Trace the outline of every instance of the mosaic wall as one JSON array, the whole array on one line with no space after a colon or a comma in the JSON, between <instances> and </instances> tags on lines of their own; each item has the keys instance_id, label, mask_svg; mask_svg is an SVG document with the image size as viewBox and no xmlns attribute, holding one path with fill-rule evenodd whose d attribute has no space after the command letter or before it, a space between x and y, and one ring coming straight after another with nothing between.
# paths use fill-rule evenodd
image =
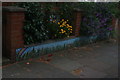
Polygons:
<instances>
[{"instance_id":1,"label":"mosaic wall","mask_svg":"<svg viewBox=\"0 0 120 80\"><path fill-rule=\"evenodd\" d=\"M54 42L45 44L43 44L35 46L27 47L16 49L16 59L17 61L30 58L32 57L36 57L42 55L40 54L50 53L54 51L59 50L65 49L69 46L67 45L72 45L76 46L80 44L77 44L81 42L79 41L83 42L81 41L89 41L89 42L93 41L98 37L96 36L92 36L90 37L78 37L67 40Z\"/></svg>"}]
</instances>

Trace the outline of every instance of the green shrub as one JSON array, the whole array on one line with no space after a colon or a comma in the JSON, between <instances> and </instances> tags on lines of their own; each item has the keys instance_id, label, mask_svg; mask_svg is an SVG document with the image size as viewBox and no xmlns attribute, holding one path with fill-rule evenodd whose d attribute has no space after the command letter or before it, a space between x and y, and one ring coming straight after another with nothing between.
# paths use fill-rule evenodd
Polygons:
<instances>
[{"instance_id":1,"label":"green shrub","mask_svg":"<svg viewBox=\"0 0 120 80\"><path fill-rule=\"evenodd\" d=\"M27 10L25 13L25 18L24 33L24 37L25 43L26 45L34 43L39 43L49 39L56 39L60 38L69 37L70 34L71 36L72 31L72 27L71 27L70 31L67 26L68 23L70 25L74 27L73 23L74 19L73 13L74 9L74 8L78 8L83 10L84 11L83 16L84 14L83 19L81 23L81 27L80 34L85 36L96 35L102 36L102 37L112 33L113 32L114 32L111 25L112 16L117 17L119 17L119 14L120 12L116 6L118 6L118 3L96 3L92 2L82 3L84 2L76 3L66 3L68 2L62 3L56 3L60 5L55 5L55 3L45 3L45 6L43 3L33 2L26 2L22 3L17 3L14 5L25 8ZM57 23L63 19L66 20L68 20L67 24L65 22L65 25L62 27L59 26L62 25ZM51 18L53 18L52 21L55 20L57 21L55 23L51 23ZM57 7L59 8L59 10L55 10L52 8Z\"/></svg>"},{"instance_id":2,"label":"green shrub","mask_svg":"<svg viewBox=\"0 0 120 80\"><path fill-rule=\"evenodd\" d=\"M25 19L24 32L24 36L25 44L28 44L26 45L34 43L39 43L47 39L48 39L48 32L45 25L44 24L44 16L45 18L44 8L42 4L33 2L27 2L23 3L17 3L16 6L22 7L26 9L27 11L25 13Z\"/></svg>"},{"instance_id":3,"label":"green shrub","mask_svg":"<svg viewBox=\"0 0 120 80\"><path fill-rule=\"evenodd\" d=\"M58 6L59 8L58 12L57 10L56 12L53 8L57 6L52 3L45 3L45 5L41 3L31 2L25 2L23 3L16 3L15 6L17 6L25 8L27 11L25 13L25 17L24 34L24 40L26 45L35 43L39 43L46 40L50 39L54 39L67 37L71 34L71 30L68 30L67 25L66 25L62 27L61 28L59 24L57 24L58 20L59 22L62 18L63 19L69 20L69 24L72 25L72 21L71 23L72 17L71 19L72 11L71 13L72 9L69 6L70 3L64 3ZM53 16L55 21L56 19L56 23L53 23L50 22L51 18L53 18ZM60 30L63 29L63 31L67 31L63 34L62 31L60 34Z\"/></svg>"},{"instance_id":4,"label":"green shrub","mask_svg":"<svg viewBox=\"0 0 120 80\"><path fill-rule=\"evenodd\" d=\"M67 24L68 20L65 21L63 18L61 21L52 20L54 21L52 21L47 24L48 26L47 25L49 32L49 37L50 35L52 39L58 39L66 37L69 37L72 32L72 25L71 27L68 23Z\"/></svg>"},{"instance_id":5,"label":"green shrub","mask_svg":"<svg viewBox=\"0 0 120 80\"><path fill-rule=\"evenodd\" d=\"M98 38L106 38L110 36L113 32L112 22L112 18L114 14L115 13L116 16L119 14L116 14L117 12L116 13L114 12L110 10L112 7L110 6L115 6L116 3L108 3L98 2L96 3L79 3L79 8L83 9L84 11L84 15L82 20L80 34L85 36L98 35ZM113 9L117 8L117 6L115 7Z\"/></svg>"}]
</instances>

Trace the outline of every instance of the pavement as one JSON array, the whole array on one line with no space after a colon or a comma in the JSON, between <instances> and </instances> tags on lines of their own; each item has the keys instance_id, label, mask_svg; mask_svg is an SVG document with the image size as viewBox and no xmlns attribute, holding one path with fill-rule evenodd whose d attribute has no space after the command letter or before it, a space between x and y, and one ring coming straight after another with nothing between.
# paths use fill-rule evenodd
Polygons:
<instances>
[{"instance_id":1,"label":"pavement","mask_svg":"<svg viewBox=\"0 0 120 80\"><path fill-rule=\"evenodd\" d=\"M53 53L47 54L40 57L23 61L14 63L15 64L9 64L2 66L2 77L5 78L118 78L118 48L117 43L105 42L100 42L98 43L92 44L80 47L75 47L65 50L61 51L57 51Z\"/></svg>"}]
</instances>

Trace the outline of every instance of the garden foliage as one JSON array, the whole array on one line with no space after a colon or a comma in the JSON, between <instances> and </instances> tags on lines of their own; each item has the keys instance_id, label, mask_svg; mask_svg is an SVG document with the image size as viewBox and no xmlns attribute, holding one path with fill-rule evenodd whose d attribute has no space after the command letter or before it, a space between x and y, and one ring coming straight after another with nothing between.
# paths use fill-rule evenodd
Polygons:
<instances>
[{"instance_id":1,"label":"garden foliage","mask_svg":"<svg viewBox=\"0 0 120 80\"><path fill-rule=\"evenodd\" d=\"M71 20L70 15L71 15L70 12L72 13L73 12L67 10L71 8L66 4L59 5L59 11L56 11L52 8L56 7L56 5L49 3L45 3L45 5L42 3L28 2L24 2L26 3L17 3L14 5L25 8L27 11L25 13L25 21L24 30L25 34L24 32L24 37L25 43L26 45L34 43L41 43L43 41L50 39L55 39L67 37L72 33L72 26L69 25ZM64 19L68 21L60 22L60 20L62 20ZM69 12L69 16L68 14Z\"/></svg>"},{"instance_id":2,"label":"garden foliage","mask_svg":"<svg viewBox=\"0 0 120 80\"><path fill-rule=\"evenodd\" d=\"M84 10L84 14L81 26L80 34L85 36L98 35L99 38L108 37L109 37L109 35L113 33L112 21L113 16L115 17L119 16L118 15L117 3L81 3L80 2L79 7ZM113 10L115 9L116 11Z\"/></svg>"},{"instance_id":3,"label":"garden foliage","mask_svg":"<svg viewBox=\"0 0 120 80\"><path fill-rule=\"evenodd\" d=\"M24 36L25 44L38 43L39 43L47 39L48 39L48 34L47 36L48 32L46 29L46 26L44 24L44 20L45 14L44 13L44 9L40 3L26 2L24 3L17 3L16 5L24 8L28 11L25 12L25 19L24 32Z\"/></svg>"},{"instance_id":4,"label":"garden foliage","mask_svg":"<svg viewBox=\"0 0 120 80\"><path fill-rule=\"evenodd\" d=\"M81 24L80 33L81 37L82 35L85 36L98 35L101 37L102 35L102 37L112 33L113 31L113 29L111 25L112 17L119 17L119 11L117 8L118 3L95 3L91 2L83 3L84 2L76 3L59 3L58 2L56 6L55 4L57 3L41 3L29 2L27 2L23 3L17 3L14 5L25 8L27 11L26 10L25 15L24 36L25 44L39 43L46 40L51 39L56 39L60 38L69 37L72 33L72 27L76 27L73 24L74 18L73 14L74 8L78 8L83 10L83 16ZM59 10L52 9L58 6Z\"/></svg>"},{"instance_id":5,"label":"garden foliage","mask_svg":"<svg viewBox=\"0 0 120 80\"><path fill-rule=\"evenodd\" d=\"M63 20L59 21L54 20L48 23L49 36L51 36L51 39L56 39L60 38L69 37L69 36L72 32L72 25L71 27L68 23L69 20L67 20L61 19Z\"/></svg>"}]
</instances>

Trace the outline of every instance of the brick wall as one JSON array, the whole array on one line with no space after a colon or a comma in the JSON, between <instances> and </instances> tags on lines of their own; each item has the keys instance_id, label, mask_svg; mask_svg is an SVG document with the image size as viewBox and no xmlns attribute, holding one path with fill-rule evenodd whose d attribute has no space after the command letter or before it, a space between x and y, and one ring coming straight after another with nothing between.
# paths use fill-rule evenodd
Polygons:
<instances>
[{"instance_id":1,"label":"brick wall","mask_svg":"<svg viewBox=\"0 0 120 80\"><path fill-rule=\"evenodd\" d=\"M12 61L15 61L16 60L15 56L16 58L16 53L15 53L17 48L19 48L24 46L23 32L24 16L24 9L22 8L15 7L9 6L7 7L3 7L3 55L5 55L9 57Z\"/></svg>"},{"instance_id":2,"label":"brick wall","mask_svg":"<svg viewBox=\"0 0 120 80\"><path fill-rule=\"evenodd\" d=\"M80 36L80 28L82 15L82 11L79 9L75 9L74 12L74 23L73 32L75 33L73 33L76 37L79 36Z\"/></svg>"}]
</instances>

